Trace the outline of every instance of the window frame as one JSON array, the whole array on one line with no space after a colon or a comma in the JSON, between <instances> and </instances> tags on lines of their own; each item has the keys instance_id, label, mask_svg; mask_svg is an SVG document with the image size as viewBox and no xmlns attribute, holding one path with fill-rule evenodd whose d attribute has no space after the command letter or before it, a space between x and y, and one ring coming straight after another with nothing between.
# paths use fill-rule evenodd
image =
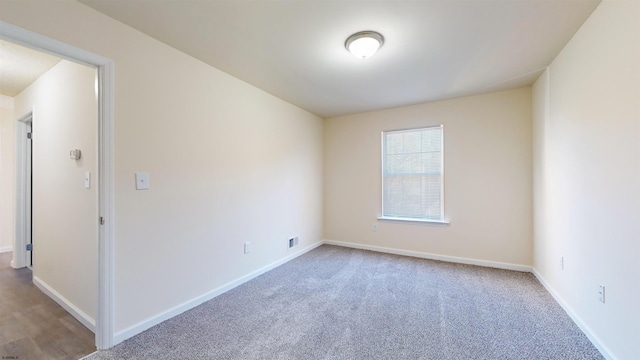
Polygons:
<instances>
[{"instance_id":1,"label":"window frame","mask_svg":"<svg viewBox=\"0 0 640 360\"><path fill-rule=\"evenodd\" d=\"M449 220L445 217L444 192L445 177L444 150L444 127L442 124L437 125L391 130L383 130L381 133L381 158L380 176L381 182L381 215L377 219L379 220L392 221L437 224L449 224ZM441 173L440 174L440 219L417 218L403 217L385 216L384 212L385 186L384 180L385 176L385 134L394 133L409 132L419 130L433 129L434 128L440 128L441 143L440 154Z\"/></svg>"}]
</instances>

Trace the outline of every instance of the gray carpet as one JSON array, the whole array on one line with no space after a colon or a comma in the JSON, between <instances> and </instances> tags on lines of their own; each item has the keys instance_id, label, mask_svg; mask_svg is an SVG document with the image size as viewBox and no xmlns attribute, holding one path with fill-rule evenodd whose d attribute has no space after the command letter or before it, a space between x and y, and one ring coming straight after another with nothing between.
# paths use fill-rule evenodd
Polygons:
<instances>
[{"instance_id":1,"label":"gray carpet","mask_svg":"<svg viewBox=\"0 0 640 360\"><path fill-rule=\"evenodd\" d=\"M202 305L158 325L108 350L92 355L89 359L405 359L603 359L601 355L532 274L397 256L324 245Z\"/></svg>"}]
</instances>

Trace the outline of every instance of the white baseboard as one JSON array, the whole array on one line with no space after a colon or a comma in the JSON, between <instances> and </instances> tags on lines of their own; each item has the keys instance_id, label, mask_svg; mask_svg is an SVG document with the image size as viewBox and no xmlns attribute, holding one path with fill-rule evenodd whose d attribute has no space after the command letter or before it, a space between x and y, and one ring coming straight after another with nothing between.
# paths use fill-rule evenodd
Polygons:
<instances>
[{"instance_id":1,"label":"white baseboard","mask_svg":"<svg viewBox=\"0 0 640 360\"><path fill-rule=\"evenodd\" d=\"M488 261L448 256L404 250L353 243L344 242L329 240L323 240L323 244L333 245L373 251L421 258L474 265L533 273L538 280L553 297L556 301L565 311L593 344L607 360L616 360L609 348L605 345L573 310L539 273L536 269L530 266L506 263Z\"/></svg>"},{"instance_id":2,"label":"white baseboard","mask_svg":"<svg viewBox=\"0 0 640 360\"><path fill-rule=\"evenodd\" d=\"M367 250L398 255L465 264L525 272L532 272L543 286L554 298L607 360L616 360L612 353L593 332L534 268L530 266L465 258L375 246L330 240L325 239L300 250L237 279L223 285L202 295L128 328L115 334L113 346L150 328L216 297L259 276L324 244ZM35 284L84 324L93 331L94 327L93 320L87 316L40 280L34 277ZM89 324L84 323L90 320Z\"/></svg>"},{"instance_id":3,"label":"white baseboard","mask_svg":"<svg viewBox=\"0 0 640 360\"><path fill-rule=\"evenodd\" d=\"M535 268L532 268L532 272L538 280L552 296L560 306L561 306L574 322L607 360L615 360L616 358L609 349L594 333L589 326L588 327L579 315L569 306L559 294L542 276Z\"/></svg>"},{"instance_id":4,"label":"white baseboard","mask_svg":"<svg viewBox=\"0 0 640 360\"><path fill-rule=\"evenodd\" d=\"M582 320L564 301L558 294L541 276L535 269L530 266L457 257L427 253L406 250L329 240L325 239L300 250L237 279L223 285L204 294L130 327L115 334L113 346L169 319L195 307L220 295L312 250L324 244L367 250L398 255L465 264L525 272L532 272L541 283L585 334L607 360L616 360L609 350ZM72 305L40 280L34 277L34 283L71 313L93 331L94 327L91 319ZM91 321L88 325L84 321ZM62 298L62 302L57 300Z\"/></svg>"},{"instance_id":5,"label":"white baseboard","mask_svg":"<svg viewBox=\"0 0 640 360\"><path fill-rule=\"evenodd\" d=\"M74 305L67 299L56 291L51 287L39 278L37 276L33 276L33 282L38 288L62 307L85 326L90 330L95 333L95 320Z\"/></svg>"},{"instance_id":6,"label":"white baseboard","mask_svg":"<svg viewBox=\"0 0 640 360\"><path fill-rule=\"evenodd\" d=\"M185 302L164 312L150 318L132 326L115 334L113 346L146 330L169 319L195 307L220 295L261 275L281 265L322 245L322 240L287 256L237 279L227 283L219 287L193 299Z\"/></svg>"},{"instance_id":7,"label":"white baseboard","mask_svg":"<svg viewBox=\"0 0 640 360\"><path fill-rule=\"evenodd\" d=\"M324 239L322 243L326 244L373 251L398 255L435 260L438 260L448 262L465 264L510 270L525 272L531 272L531 266L507 263L480 260L443 255L398 249L361 244L329 240Z\"/></svg>"},{"instance_id":8,"label":"white baseboard","mask_svg":"<svg viewBox=\"0 0 640 360\"><path fill-rule=\"evenodd\" d=\"M0 247L0 253L12 252L13 250L13 246L7 246L3 247Z\"/></svg>"},{"instance_id":9,"label":"white baseboard","mask_svg":"<svg viewBox=\"0 0 640 360\"><path fill-rule=\"evenodd\" d=\"M94 351L94 352L87 355L77 360L86 360L92 357L97 354L98 354L99 351Z\"/></svg>"}]
</instances>

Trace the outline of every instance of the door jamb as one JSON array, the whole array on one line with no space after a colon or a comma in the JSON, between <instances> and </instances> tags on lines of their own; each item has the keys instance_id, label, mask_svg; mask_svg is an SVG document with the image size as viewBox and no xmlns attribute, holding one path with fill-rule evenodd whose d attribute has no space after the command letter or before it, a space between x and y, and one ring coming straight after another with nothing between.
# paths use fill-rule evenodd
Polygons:
<instances>
[{"instance_id":1,"label":"door jamb","mask_svg":"<svg viewBox=\"0 0 640 360\"><path fill-rule=\"evenodd\" d=\"M28 153L27 148L27 135L29 124L32 124L33 114L33 108L27 114L19 118L15 123L15 151L16 160L15 165L15 209L16 213L15 224L15 236L13 248L13 256L10 264L13 269L27 267L27 257L26 246L27 240L30 235L30 230L28 227L30 221L28 214L30 210L30 204L28 204L27 189L26 188L29 162L27 160Z\"/></svg>"},{"instance_id":2,"label":"door jamb","mask_svg":"<svg viewBox=\"0 0 640 360\"><path fill-rule=\"evenodd\" d=\"M97 314L95 332L96 348L101 349L111 348L114 343L114 293L113 289L114 275L114 136L114 64L112 60L85 50L30 31L5 22L0 20L0 38L17 44L48 53L68 60L97 68L98 132L98 202L100 219L96 219L98 226L98 279Z\"/></svg>"}]
</instances>

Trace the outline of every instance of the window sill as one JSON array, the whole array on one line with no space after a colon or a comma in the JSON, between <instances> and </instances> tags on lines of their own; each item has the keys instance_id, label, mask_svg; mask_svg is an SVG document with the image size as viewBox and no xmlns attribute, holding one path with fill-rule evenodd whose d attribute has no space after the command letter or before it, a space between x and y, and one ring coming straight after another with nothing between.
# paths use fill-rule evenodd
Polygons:
<instances>
[{"instance_id":1,"label":"window sill","mask_svg":"<svg viewBox=\"0 0 640 360\"><path fill-rule=\"evenodd\" d=\"M389 217L382 216L377 218L378 220L387 221L413 222L414 223L432 224L447 225L451 223L447 220L441 220L419 219L409 218Z\"/></svg>"}]
</instances>

